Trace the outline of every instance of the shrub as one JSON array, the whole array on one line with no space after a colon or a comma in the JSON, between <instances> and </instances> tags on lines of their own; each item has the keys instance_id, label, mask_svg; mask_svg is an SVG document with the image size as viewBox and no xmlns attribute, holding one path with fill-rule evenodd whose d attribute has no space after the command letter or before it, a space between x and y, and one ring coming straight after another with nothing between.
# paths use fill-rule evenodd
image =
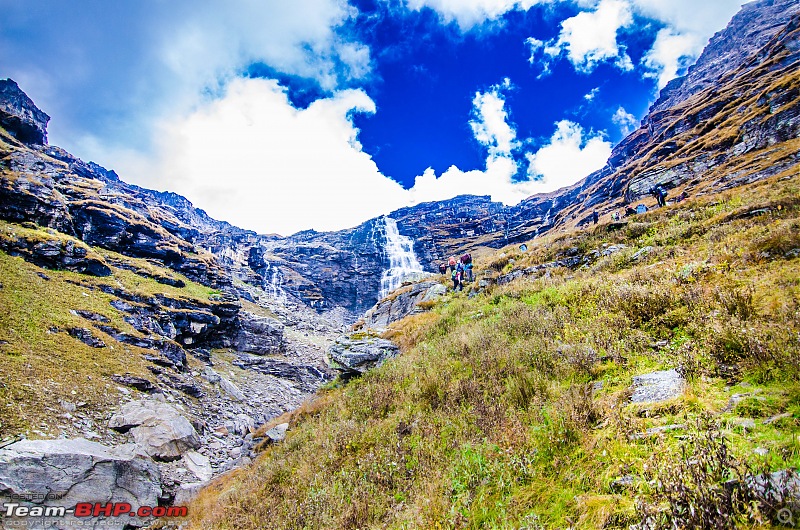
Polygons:
<instances>
[{"instance_id":1,"label":"shrub","mask_svg":"<svg viewBox=\"0 0 800 530\"><path fill-rule=\"evenodd\" d=\"M637 508L642 520L642 526L648 528L732 529L757 515L753 510L754 493L748 488L735 487L746 482L750 469L731 453L728 441L720 431L718 425L705 418L698 423L695 430L686 442L681 445L679 455L660 456L656 453L644 470L654 485L650 501L639 502Z\"/></svg>"}]
</instances>

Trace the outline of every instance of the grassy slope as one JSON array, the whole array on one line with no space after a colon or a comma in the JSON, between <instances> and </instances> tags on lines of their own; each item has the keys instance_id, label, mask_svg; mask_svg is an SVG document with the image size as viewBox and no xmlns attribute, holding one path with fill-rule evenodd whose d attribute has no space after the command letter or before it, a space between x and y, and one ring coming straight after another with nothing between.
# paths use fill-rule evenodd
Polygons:
<instances>
[{"instance_id":1,"label":"grassy slope","mask_svg":"<svg viewBox=\"0 0 800 530\"><path fill-rule=\"evenodd\" d=\"M621 242L629 247L578 271L555 268L541 277L517 281L470 298L464 293L450 294L432 312L404 319L392 334L402 346L403 356L342 387L326 390L295 414L289 437L283 444L269 448L251 467L223 477L203 492L190 509L193 528L320 528L420 528L625 527L662 508L652 478L669 486L681 468L680 447L688 447L708 427L694 428L698 421L712 422L711 433L724 434L732 455L719 472L727 479L741 463L779 468L800 465L800 340L800 259L790 251L800 247L800 177L773 178L714 197L705 197L638 216L622 229L610 232L603 224L590 230L537 240L526 255L507 248L504 256L477 263L488 275L545 262L573 246L585 251ZM689 380L682 397L650 407L629 404L631 377L647 371L682 366ZM688 427L634 440L631 435L655 426L677 423ZM727 411L731 394L758 392ZM627 474L638 478L630 486L614 487L614 480ZM644 246L654 247L644 259L633 263L631 255ZM770 212L750 217L741 214L765 206ZM742 417L756 420L753 429L740 427ZM699 497L692 502L699 507L717 504ZM788 413L768 425L762 420L779 413ZM766 457L755 455L754 448L769 449Z\"/></svg>"},{"instance_id":2,"label":"grassy slope","mask_svg":"<svg viewBox=\"0 0 800 530\"><path fill-rule=\"evenodd\" d=\"M90 322L70 313L70 310L88 310L108 317L113 327L137 336L141 335L122 319L124 315L108 304L117 297L99 291L99 286L108 285L135 294L150 296L160 292L172 297L207 301L214 291L146 261L127 257L106 250L93 250L110 262L124 262L151 275L179 277L187 284L183 289L165 285L127 270L112 267L113 275L102 278L71 272L44 269L0 251L0 391L0 439L22 433L35 437L58 435L69 422L59 401L86 404L80 408L100 421L120 398L118 385L109 379L111 375L128 373L153 380L142 355L153 352L120 343L92 326ZM0 237L34 239L71 239L64 234L0 221ZM51 328L65 329L85 326L106 343L107 348L91 348L64 331L54 332Z\"/></svg>"}]
</instances>

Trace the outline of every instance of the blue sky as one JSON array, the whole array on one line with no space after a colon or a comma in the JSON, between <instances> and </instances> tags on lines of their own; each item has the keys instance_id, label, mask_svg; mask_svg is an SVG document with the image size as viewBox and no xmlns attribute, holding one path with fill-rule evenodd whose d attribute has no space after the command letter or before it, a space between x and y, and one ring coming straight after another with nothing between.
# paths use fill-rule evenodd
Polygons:
<instances>
[{"instance_id":1,"label":"blue sky","mask_svg":"<svg viewBox=\"0 0 800 530\"><path fill-rule=\"evenodd\" d=\"M612 147L637 126L662 86L694 61L712 34L724 27L741 3L737 0L494 0L244 0L222 3L210 1L0 1L0 77L12 77L51 118L49 142L116 171L128 182L182 194L217 218L264 233L341 229L406 205L466 193L485 194L508 204L573 183L603 165Z\"/></svg>"}]
</instances>

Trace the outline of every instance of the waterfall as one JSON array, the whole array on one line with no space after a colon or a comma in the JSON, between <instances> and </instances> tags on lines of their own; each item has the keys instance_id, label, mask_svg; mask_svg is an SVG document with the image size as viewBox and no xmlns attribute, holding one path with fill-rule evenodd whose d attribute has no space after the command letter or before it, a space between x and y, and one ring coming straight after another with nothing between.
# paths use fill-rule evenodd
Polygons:
<instances>
[{"instance_id":1,"label":"waterfall","mask_svg":"<svg viewBox=\"0 0 800 530\"><path fill-rule=\"evenodd\" d=\"M422 266L417 259L413 250L413 239L399 234L397 222L393 219L385 215L385 233L386 239L385 252L389 262L389 268L382 273L380 297L382 298L401 285L402 281L409 275L418 275L424 272Z\"/></svg>"},{"instance_id":2,"label":"waterfall","mask_svg":"<svg viewBox=\"0 0 800 530\"><path fill-rule=\"evenodd\" d=\"M272 298L278 301L286 301L286 293L282 287L282 276L278 267L273 265L267 261L266 264L266 269L264 275L264 281L263 290L267 292Z\"/></svg>"}]
</instances>

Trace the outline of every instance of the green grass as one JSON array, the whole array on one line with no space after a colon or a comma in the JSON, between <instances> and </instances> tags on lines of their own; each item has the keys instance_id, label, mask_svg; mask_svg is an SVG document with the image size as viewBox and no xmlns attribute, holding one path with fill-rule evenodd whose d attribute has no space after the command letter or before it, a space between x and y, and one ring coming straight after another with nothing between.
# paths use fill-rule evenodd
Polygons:
<instances>
[{"instance_id":1,"label":"green grass","mask_svg":"<svg viewBox=\"0 0 800 530\"><path fill-rule=\"evenodd\" d=\"M786 255L796 242L791 230L800 217L797 177L785 182L767 181L716 197L695 200L648 213L626 229L608 232L604 226L534 241L524 256L505 248L506 257L483 256L485 275L553 260L573 246L587 251L614 243L628 244L630 252L611 255L577 271L553 268L548 275L492 287L469 299L465 293L450 293L429 313L413 316L393 325L392 338L402 346L403 355L344 386L330 387L290 420L292 427L287 442L270 448L249 468L218 480L191 507L194 528L259 528L264 521L281 528L627 528L649 514L664 516L666 506L648 480L672 484L662 470L678 469L683 449L704 456L709 446L699 443L708 432L724 437L731 456L720 469L725 478L744 465L752 469L800 467L800 403L798 321L800 306L800 259ZM687 376L683 396L658 405L630 405L629 390L634 375L678 366ZM651 437L631 437L649 428L673 424L686 426ZM737 215L766 204L783 205L759 217ZM630 261L630 254L648 244L656 250L638 262ZM757 527L757 520L732 511L730 521ZM680 492L699 507L709 506L694 490ZM732 394L756 392L728 411ZM616 480L629 474L637 478L631 486L614 486ZM747 417L756 421L752 429L740 426ZM718 478L710 474L702 478L710 484ZM768 449L765 458L753 450Z\"/></svg>"},{"instance_id":2,"label":"green grass","mask_svg":"<svg viewBox=\"0 0 800 530\"><path fill-rule=\"evenodd\" d=\"M108 286L147 298L158 294L178 299L196 300L211 304L209 297L215 291L181 277L186 284L183 288L169 286L127 270L112 267L113 276L95 277L68 271L44 269L0 251L0 352L0 439L21 434L33 438L59 435L70 422L62 416L61 402L82 403L81 410L102 423L108 410L119 402L120 396L117 384L110 380L110 375L130 373L140 377L153 378L142 355L153 352L120 343L92 326L69 310L86 310L108 317L111 326L130 334L139 335L109 303L115 296L102 292L99 287ZM64 234L0 221L0 237L21 237L29 239L71 239ZM138 260L109 252L91 250L98 257L128 262L136 268L160 275L179 276L144 260ZM65 332L72 327L91 328L93 334L105 342L106 348L91 348Z\"/></svg>"}]
</instances>

